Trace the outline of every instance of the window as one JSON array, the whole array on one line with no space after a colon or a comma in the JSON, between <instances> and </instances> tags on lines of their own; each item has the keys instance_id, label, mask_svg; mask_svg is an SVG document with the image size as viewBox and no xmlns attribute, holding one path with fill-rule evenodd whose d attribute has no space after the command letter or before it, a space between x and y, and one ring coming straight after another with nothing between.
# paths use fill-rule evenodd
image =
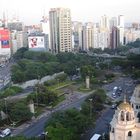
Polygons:
<instances>
[{"instance_id":1,"label":"window","mask_svg":"<svg viewBox=\"0 0 140 140\"><path fill-rule=\"evenodd\" d=\"M128 133L128 137L129 135L131 138L132 134L132 131L129 131Z\"/></svg>"},{"instance_id":2,"label":"window","mask_svg":"<svg viewBox=\"0 0 140 140\"><path fill-rule=\"evenodd\" d=\"M114 133L114 128L112 128L112 133Z\"/></svg>"},{"instance_id":3,"label":"window","mask_svg":"<svg viewBox=\"0 0 140 140\"><path fill-rule=\"evenodd\" d=\"M124 112L122 110L121 115L121 121L124 121Z\"/></svg>"},{"instance_id":4,"label":"window","mask_svg":"<svg viewBox=\"0 0 140 140\"><path fill-rule=\"evenodd\" d=\"M130 121L130 113L128 111L126 114L126 120L129 121Z\"/></svg>"}]
</instances>

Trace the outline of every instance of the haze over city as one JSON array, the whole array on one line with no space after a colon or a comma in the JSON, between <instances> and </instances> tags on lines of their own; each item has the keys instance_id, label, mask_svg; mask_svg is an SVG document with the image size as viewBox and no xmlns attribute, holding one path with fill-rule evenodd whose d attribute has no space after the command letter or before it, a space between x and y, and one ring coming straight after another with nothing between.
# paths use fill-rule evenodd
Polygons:
<instances>
[{"instance_id":1,"label":"haze over city","mask_svg":"<svg viewBox=\"0 0 140 140\"><path fill-rule=\"evenodd\" d=\"M8 15L8 18L17 17L26 24L38 24L43 14L48 15L50 8L60 7L64 7L69 8L71 9L72 19L72 20L76 20L86 22L90 21L93 22L98 22L101 16L105 14L110 17L119 15L120 14L125 15L125 22L136 22L140 21L140 16L139 18L138 14L140 11L139 7L140 1L138 0L127 0L129 1L123 0L125 1L119 0L116 1L112 0L108 0L104 1L100 0L96 1L90 0L70 0L72 1L64 0L53 0L49 1L43 0L35 0L37 1L29 0L13 0L11 1L7 0L3 0L5 1L1 1L0 8L0 13L1 13L0 17L2 17L2 14L5 10L6 15Z\"/></svg>"}]
</instances>

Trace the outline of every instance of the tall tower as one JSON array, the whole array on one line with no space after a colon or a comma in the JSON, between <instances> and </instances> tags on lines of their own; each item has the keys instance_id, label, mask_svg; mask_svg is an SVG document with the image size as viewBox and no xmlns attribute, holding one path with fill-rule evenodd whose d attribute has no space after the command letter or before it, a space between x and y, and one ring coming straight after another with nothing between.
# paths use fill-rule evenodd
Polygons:
<instances>
[{"instance_id":1,"label":"tall tower","mask_svg":"<svg viewBox=\"0 0 140 140\"><path fill-rule=\"evenodd\" d=\"M118 26L122 28L124 28L124 16L123 15L119 15L118 18Z\"/></svg>"},{"instance_id":2,"label":"tall tower","mask_svg":"<svg viewBox=\"0 0 140 140\"><path fill-rule=\"evenodd\" d=\"M50 41L51 49L52 53L67 52L73 51L72 50L72 41L71 24L71 16L70 9L62 8L52 8L49 13L50 29Z\"/></svg>"},{"instance_id":3,"label":"tall tower","mask_svg":"<svg viewBox=\"0 0 140 140\"><path fill-rule=\"evenodd\" d=\"M118 18L118 26L119 30L120 42L121 45L124 45L124 16L123 15L119 15Z\"/></svg>"},{"instance_id":4,"label":"tall tower","mask_svg":"<svg viewBox=\"0 0 140 140\"><path fill-rule=\"evenodd\" d=\"M101 17L100 22L100 29L103 30L108 30L109 28L109 20L107 16L105 15Z\"/></svg>"},{"instance_id":5,"label":"tall tower","mask_svg":"<svg viewBox=\"0 0 140 140\"><path fill-rule=\"evenodd\" d=\"M116 49L119 45L119 38L120 40L119 35L119 29L118 28L114 26L113 28L112 26L111 34L111 38L110 36L111 40L111 47L112 49Z\"/></svg>"},{"instance_id":6,"label":"tall tower","mask_svg":"<svg viewBox=\"0 0 140 140\"><path fill-rule=\"evenodd\" d=\"M83 50L87 51L91 48L93 48L94 43L93 42L93 38L94 40L93 35L93 31L94 27L93 29L94 26L93 25L95 24L91 23L86 23L83 27L83 48L82 46Z\"/></svg>"},{"instance_id":7,"label":"tall tower","mask_svg":"<svg viewBox=\"0 0 140 140\"><path fill-rule=\"evenodd\" d=\"M115 112L115 113L112 120L110 124L111 125L110 132L110 140L137 140L136 137L136 125L135 121L136 122L135 118L134 111L130 104L124 100L124 102L120 104Z\"/></svg>"}]
</instances>

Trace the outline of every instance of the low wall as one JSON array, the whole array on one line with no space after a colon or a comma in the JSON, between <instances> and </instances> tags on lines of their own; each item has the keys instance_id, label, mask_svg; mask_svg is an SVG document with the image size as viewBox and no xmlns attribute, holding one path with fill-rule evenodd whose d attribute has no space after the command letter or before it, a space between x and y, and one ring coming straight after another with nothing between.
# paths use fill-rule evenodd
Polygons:
<instances>
[{"instance_id":1,"label":"low wall","mask_svg":"<svg viewBox=\"0 0 140 140\"><path fill-rule=\"evenodd\" d=\"M43 83L49 80L55 79L55 77L64 73L65 72L62 72L58 73L54 73L56 74L46 76L40 79L41 80L36 79L24 82L25 83L18 84L14 84L11 86L16 86L20 87L24 89L28 87L32 87L36 85L38 83L42 84Z\"/></svg>"}]
</instances>

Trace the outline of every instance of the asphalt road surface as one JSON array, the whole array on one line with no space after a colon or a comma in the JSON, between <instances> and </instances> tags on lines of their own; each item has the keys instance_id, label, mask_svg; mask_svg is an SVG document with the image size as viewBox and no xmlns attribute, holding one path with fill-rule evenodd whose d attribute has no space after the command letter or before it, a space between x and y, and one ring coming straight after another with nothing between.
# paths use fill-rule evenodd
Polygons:
<instances>
[{"instance_id":1,"label":"asphalt road surface","mask_svg":"<svg viewBox=\"0 0 140 140\"><path fill-rule=\"evenodd\" d=\"M24 135L24 136L29 138L30 137L39 136L44 130L45 123L48 121L51 116L53 112L58 112L56 111L64 110L72 108L75 108L80 109L81 105L87 97L90 94L87 94L82 96L77 100L76 100L73 102L64 104L55 108L52 112L49 112L42 115L44 116L40 117L41 118L35 121L37 122L32 121L34 122L30 124L29 125L26 129L25 127L24 130L20 133L17 135ZM12 134L15 135L17 134Z\"/></svg>"},{"instance_id":2,"label":"asphalt road surface","mask_svg":"<svg viewBox=\"0 0 140 140\"><path fill-rule=\"evenodd\" d=\"M103 135L101 134L106 133L110 132L109 131L109 124L113 117L115 110L110 108L107 108L101 116L101 117L98 118L100 119L97 119L95 128L90 128L81 138L81 140L89 140L95 133Z\"/></svg>"}]
</instances>

